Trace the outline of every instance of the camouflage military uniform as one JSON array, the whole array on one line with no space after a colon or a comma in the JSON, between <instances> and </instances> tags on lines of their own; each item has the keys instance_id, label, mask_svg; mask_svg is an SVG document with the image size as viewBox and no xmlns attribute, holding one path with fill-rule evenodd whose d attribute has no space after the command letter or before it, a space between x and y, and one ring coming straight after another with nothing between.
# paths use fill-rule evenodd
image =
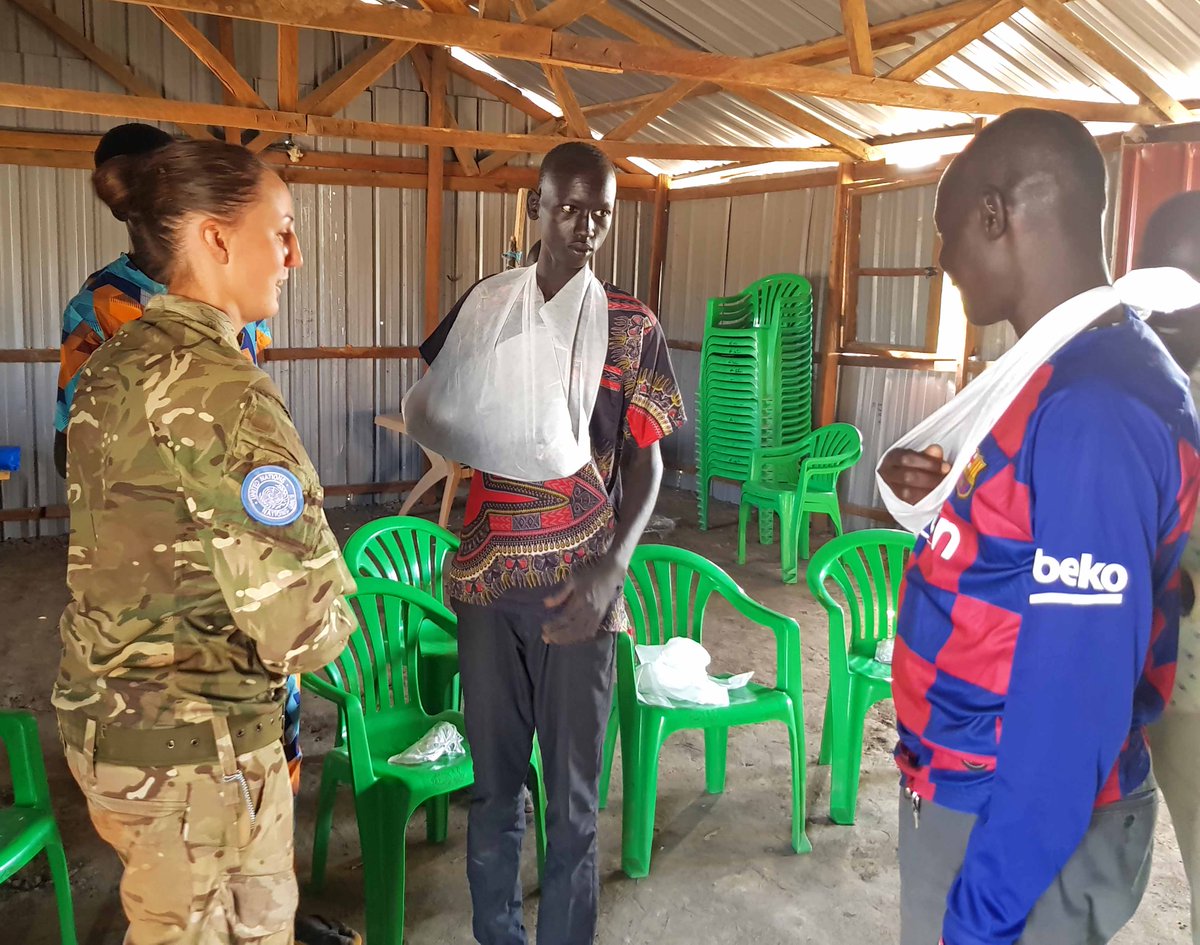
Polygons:
<instances>
[{"instance_id":1,"label":"camouflage military uniform","mask_svg":"<svg viewBox=\"0 0 1200 945\"><path fill-rule=\"evenodd\" d=\"M123 859L122 900L131 924L126 945L290 944L297 893L292 860L292 805L279 722L286 675L320 668L341 651L353 621L341 596L354 588L321 508L323 491L273 382L239 352L235 329L222 313L204 304L162 295L87 362L71 412L68 498L72 521L67 577L72 598L60 622L65 651L54 696L69 764L88 800L93 823ZM295 477L303 502L297 518L286 526L260 524L243 503L243 484L264 466L280 467Z\"/></svg>"}]
</instances>

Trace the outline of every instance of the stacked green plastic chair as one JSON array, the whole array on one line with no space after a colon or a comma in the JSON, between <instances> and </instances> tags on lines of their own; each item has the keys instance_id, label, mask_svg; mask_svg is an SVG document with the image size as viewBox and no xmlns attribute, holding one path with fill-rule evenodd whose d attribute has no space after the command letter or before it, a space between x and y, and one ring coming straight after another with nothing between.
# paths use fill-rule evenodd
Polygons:
<instances>
[{"instance_id":1,"label":"stacked green plastic chair","mask_svg":"<svg viewBox=\"0 0 1200 945\"><path fill-rule=\"evenodd\" d=\"M750 474L750 456L758 448L788 446L798 442L811 431L812 395L813 306L811 284L799 275L775 274L758 280L736 296L710 298L702 351L697 411L697 462L699 478L699 516L701 528L707 528L709 495L713 478L745 482Z\"/></svg>"}]
</instances>

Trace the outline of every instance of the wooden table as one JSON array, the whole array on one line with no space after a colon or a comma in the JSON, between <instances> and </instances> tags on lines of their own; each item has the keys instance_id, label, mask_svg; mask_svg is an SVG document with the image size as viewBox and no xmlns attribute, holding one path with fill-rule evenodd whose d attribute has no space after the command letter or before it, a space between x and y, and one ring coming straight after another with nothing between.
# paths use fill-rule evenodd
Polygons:
<instances>
[{"instance_id":1,"label":"wooden table","mask_svg":"<svg viewBox=\"0 0 1200 945\"><path fill-rule=\"evenodd\" d=\"M461 482L472 477L473 472L471 468L446 458L419 444L431 467L416 484L402 505L400 511L401 516L408 514L419 498L445 478L438 522L441 527L447 528L454 499ZM407 432L402 415L398 414L376 415L375 425L403 434Z\"/></svg>"}]
</instances>

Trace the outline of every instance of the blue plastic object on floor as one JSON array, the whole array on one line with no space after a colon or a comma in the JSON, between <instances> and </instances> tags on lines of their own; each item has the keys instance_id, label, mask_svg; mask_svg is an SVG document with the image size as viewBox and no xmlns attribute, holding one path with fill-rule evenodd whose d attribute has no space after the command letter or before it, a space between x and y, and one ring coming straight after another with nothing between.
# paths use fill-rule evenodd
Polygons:
<instances>
[{"instance_id":1,"label":"blue plastic object on floor","mask_svg":"<svg viewBox=\"0 0 1200 945\"><path fill-rule=\"evenodd\" d=\"M0 446L0 471L13 472L18 471L20 467L20 447L10 446Z\"/></svg>"}]
</instances>

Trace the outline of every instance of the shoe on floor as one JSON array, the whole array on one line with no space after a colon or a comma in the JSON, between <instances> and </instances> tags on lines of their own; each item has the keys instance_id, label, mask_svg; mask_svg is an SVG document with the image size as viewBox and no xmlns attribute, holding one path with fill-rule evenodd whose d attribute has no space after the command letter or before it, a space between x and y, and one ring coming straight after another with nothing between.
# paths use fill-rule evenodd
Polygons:
<instances>
[{"instance_id":1,"label":"shoe on floor","mask_svg":"<svg viewBox=\"0 0 1200 945\"><path fill-rule=\"evenodd\" d=\"M296 914L294 932L296 945L362 945L362 937L356 932L339 922L326 919L320 916Z\"/></svg>"}]
</instances>

